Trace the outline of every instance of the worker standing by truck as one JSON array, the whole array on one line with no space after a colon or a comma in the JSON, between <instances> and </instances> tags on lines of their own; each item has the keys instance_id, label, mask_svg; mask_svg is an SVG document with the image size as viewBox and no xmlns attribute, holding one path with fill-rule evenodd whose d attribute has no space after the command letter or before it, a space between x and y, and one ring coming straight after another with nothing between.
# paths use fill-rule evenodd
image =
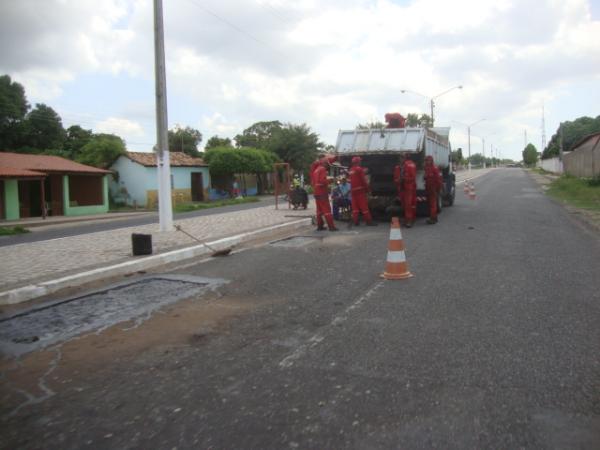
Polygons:
<instances>
[{"instance_id":1,"label":"worker standing by truck","mask_svg":"<svg viewBox=\"0 0 600 450\"><path fill-rule=\"evenodd\" d=\"M398 202L399 202L402 207L403 203L403 192L402 188L403 176L403 166L405 158L404 154L400 154L398 160L399 164L394 167L393 176L394 184L396 188Z\"/></svg>"},{"instance_id":2,"label":"worker standing by truck","mask_svg":"<svg viewBox=\"0 0 600 450\"><path fill-rule=\"evenodd\" d=\"M351 198L352 208L352 219L355 225L359 225L359 212L363 216L368 226L376 226L377 224L373 222L371 214L368 207L367 195L370 191L370 187L363 168L360 164L362 159L358 156L354 156L351 161L352 165L350 172Z\"/></svg>"},{"instance_id":3,"label":"worker standing by truck","mask_svg":"<svg viewBox=\"0 0 600 450\"><path fill-rule=\"evenodd\" d=\"M405 226L408 228L412 227L416 218L416 193L417 189L416 180L416 165L409 157L403 157L402 169L401 170L402 176L401 180L402 196L402 204L404 212Z\"/></svg>"},{"instance_id":4,"label":"worker standing by truck","mask_svg":"<svg viewBox=\"0 0 600 450\"><path fill-rule=\"evenodd\" d=\"M317 231L321 231L325 229L323 219L323 215L330 231L338 231L334 223L329 200L329 183L330 181L327 175L330 162L330 158L323 157L320 164L312 174L313 189L316 206L317 226L318 226Z\"/></svg>"},{"instance_id":5,"label":"worker standing by truck","mask_svg":"<svg viewBox=\"0 0 600 450\"><path fill-rule=\"evenodd\" d=\"M424 173L425 185L429 209L429 217L427 220L428 225L437 223L438 205L438 195L442 187L442 178L439 170L434 163L433 157L429 155L425 159Z\"/></svg>"}]
</instances>

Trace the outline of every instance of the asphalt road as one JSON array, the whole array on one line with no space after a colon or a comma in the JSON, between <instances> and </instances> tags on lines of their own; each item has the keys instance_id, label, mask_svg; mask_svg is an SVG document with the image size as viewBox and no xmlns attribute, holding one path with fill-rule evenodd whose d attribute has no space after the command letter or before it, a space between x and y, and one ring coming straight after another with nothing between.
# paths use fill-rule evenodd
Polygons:
<instances>
[{"instance_id":1,"label":"asphalt road","mask_svg":"<svg viewBox=\"0 0 600 450\"><path fill-rule=\"evenodd\" d=\"M135 226L145 225L159 222L158 213L141 216L137 216L130 218L119 218L114 220L106 219L94 221L90 223L86 222L75 222L49 226L47 229L38 229L31 233L8 236L0 238L0 246L7 246L41 241L65 237L92 233L117 229ZM183 213L174 214L174 220L180 220L190 218L243 210L259 207L267 206L274 203L273 197L261 197L261 202L248 203L207 209Z\"/></svg>"},{"instance_id":2,"label":"asphalt road","mask_svg":"<svg viewBox=\"0 0 600 450\"><path fill-rule=\"evenodd\" d=\"M402 232L412 279L388 282L378 278L384 267L389 230L387 226L320 233L307 230L305 238L266 245L175 270L176 275L229 280L210 293L176 303L141 323L128 323L21 358L18 364L3 361L1 444L4 448L315 448L389 449L406 448L499 448L600 449L600 240L539 191L523 170L492 171L477 181L478 200L468 200L461 192L454 207L444 210L436 226L418 225Z\"/></svg>"}]
</instances>

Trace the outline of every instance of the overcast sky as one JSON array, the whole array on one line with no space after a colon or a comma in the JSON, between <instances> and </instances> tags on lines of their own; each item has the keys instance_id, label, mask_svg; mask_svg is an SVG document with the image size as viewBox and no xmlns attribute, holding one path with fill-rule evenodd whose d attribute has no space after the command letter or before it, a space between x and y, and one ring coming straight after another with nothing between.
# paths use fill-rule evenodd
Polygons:
<instances>
[{"instance_id":1,"label":"overcast sky","mask_svg":"<svg viewBox=\"0 0 600 450\"><path fill-rule=\"evenodd\" d=\"M600 115L600 0L381 0L164 0L169 127L189 125L202 131L204 142L211 136L232 137L257 121L277 121L308 124L326 144L335 144L338 129L351 129L361 122L381 120L386 112L429 113L429 99L455 86L464 85L436 98L435 125L452 127L451 139L454 148L462 147L467 154L467 125L485 119L472 127L471 153L481 152L483 136L487 156L491 146L504 157L520 160L526 136L541 151L543 104L547 141L562 121ZM4 0L0 1L0 72L23 84L30 103L44 102L59 112L66 127L76 123L98 132L113 132L124 138L129 150L150 151L155 141L153 26L151 0Z\"/></svg>"}]
</instances>

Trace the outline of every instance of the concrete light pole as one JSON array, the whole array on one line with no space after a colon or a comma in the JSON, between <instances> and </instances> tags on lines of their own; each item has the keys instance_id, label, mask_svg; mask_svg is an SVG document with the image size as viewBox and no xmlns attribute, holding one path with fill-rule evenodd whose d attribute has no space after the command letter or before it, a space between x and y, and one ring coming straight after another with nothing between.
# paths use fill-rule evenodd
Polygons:
<instances>
[{"instance_id":1,"label":"concrete light pole","mask_svg":"<svg viewBox=\"0 0 600 450\"><path fill-rule=\"evenodd\" d=\"M165 63L164 38L162 4L162 0L154 0L154 26L155 60L155 84L156 112L157 146L155 147L157 163L158 183L159 218L160 231L173 231L173 220L171 196L170 167L170 161L168 143L168 130L167 107Z\"/></svg>"},{"instance_id":2,"label":"concrete light pole","mask_svg":"<svg viewBox=\"0 0 600 450\"><path fill-rule=\"evenodd\" d=\"M455 121L454 122L467 127L468 135L468 161L469 159L468 166L468 171L471 171L471 159L470 161L471 153L471 127L487 119L483 118L479 120L470 124L466 124L461 122Z\"/></svg>"},{"instance_id":3,"label":"concrete light pole","mask_svg":"<svg viewBox=\"0 0 600 450\"><path fill-rule=\"evenodd\" d=\"M443 92L432 97L427 96L423 94L410 90L402 89L400 93L411 93L425 98L429 100L430 105L430 109L432 128L434 125L434 113L435 99L444 95L455 89L461 89L463 88L462 84L451 88Z\"/></svg>"}]
</instances>

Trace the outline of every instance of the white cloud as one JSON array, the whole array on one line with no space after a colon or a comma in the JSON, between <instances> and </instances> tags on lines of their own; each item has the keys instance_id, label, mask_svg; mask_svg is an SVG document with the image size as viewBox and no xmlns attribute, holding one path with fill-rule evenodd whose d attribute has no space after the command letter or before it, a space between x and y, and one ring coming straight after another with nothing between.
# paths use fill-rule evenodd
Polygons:
<instances>
[{"instance_id":1,"label":"white cloud","mask_svg":"<svg viewBox=\"0 0 600 450\"><path fill-rule=\"evenodd\" d=\"M116 134L124 139L126 143L138 141L145 136L145 132L143 128L139 123L124 118L110 117L102 121L98 122L94 128L94 132L103 133Z\"/></svg>"}]
</instances>

